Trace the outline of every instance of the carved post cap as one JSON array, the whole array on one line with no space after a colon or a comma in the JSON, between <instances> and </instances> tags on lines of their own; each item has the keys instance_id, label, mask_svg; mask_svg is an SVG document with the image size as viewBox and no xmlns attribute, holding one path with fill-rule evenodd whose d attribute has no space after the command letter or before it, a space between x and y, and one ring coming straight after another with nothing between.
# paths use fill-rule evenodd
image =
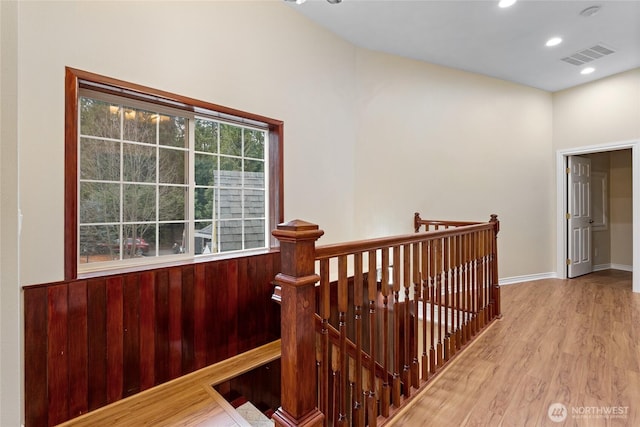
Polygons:
<instances>
[{"instance_id":1,"label":"carved post cap","mask_svg":"<svg viewBox=\"0 0 640 427\"><path fill-rule=\"evenodd\" d=\"M500 222L498 219L498 215L496 214L491 214L490 217L490 222L495 224L495 226L494 224L496 236L497 235L500 229Z\"/></svg>"},{"instance_id":2,"label":"carved post cap","mask_svg":"<svg viewBox=\"0 0 640 427\"><path fill-rule=\"evenodd\" d=\"M280 241L316 240L324 234L324 231L319 229L318 225L298 219L296 219L285 223L282 223L277 226L277 229L272 231L272 235Z\"/></svg>"}]
</instances>

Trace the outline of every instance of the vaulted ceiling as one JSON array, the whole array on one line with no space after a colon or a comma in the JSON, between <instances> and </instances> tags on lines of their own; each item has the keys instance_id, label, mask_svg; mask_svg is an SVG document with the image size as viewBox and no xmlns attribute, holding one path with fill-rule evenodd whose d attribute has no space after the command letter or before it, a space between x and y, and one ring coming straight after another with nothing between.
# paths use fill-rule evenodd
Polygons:
<instances>
[{"instance_id":1,"label":"vaulted ceiling","mask_svg":"<svg viewBox=\"0 0 640 427\"><path fill-rule=\"evenodd\" d=\"M498 8L498 0L457 1L411 0L344 0L336 5L324 0L310 0L300 4L288 3L290 7L357 46L494 77L553 92L598 79L640 66L640 0L617 1L607 0L593 1L571 0L539 1L535 0L519 0L512 7ZM552 37L560 37L563 41L558 45L549 48L544 44ZM591 74L580 74L585 67L595 68ZM600 8L586 10L595 6Z\"/></svg>"}]
</instances>

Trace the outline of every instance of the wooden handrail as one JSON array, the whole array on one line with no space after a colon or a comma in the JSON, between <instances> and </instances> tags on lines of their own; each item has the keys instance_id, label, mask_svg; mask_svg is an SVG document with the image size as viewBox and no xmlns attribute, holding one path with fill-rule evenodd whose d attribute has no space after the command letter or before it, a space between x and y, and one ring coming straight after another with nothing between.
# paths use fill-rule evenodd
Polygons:
<instances>
[{"instance_id":1,"label":"wooden handrail","mask_svg":"<svg viewBox=\"0 0 640 427\"><path fill-rule=\"evenodd\" d=\"M317 245L315 254L316 260L327 259L334 257L342 256L360 252L364 252L401 245L418 243L431 240L467 234L474 231L494 229L492 223L471 223L466 225L458 227L421 233L414 233L395 236L367 239L350 242L318 246Z\"/></svg>"},{"instance_id":2,"label":"wooden handrail","mask_svg":"<svg viewBox=\"0 0 640 427\"><path fill-rule=\"evenodd\" d=\"M415 233L320 246L314 244L323 233L317 226L300 220L280 225L273 235L281 241L282 274L278 275L273 299L282 304L282 405L275 417L277 426L341 426L376 427L401 407L458 353L469 344L480 331L501 315L497 263L497 238L499 223L496 214L487 222L423 220L417 212L414 216ZM417 232L422 225L439 229Z\"/></svg>"}]
</instances>

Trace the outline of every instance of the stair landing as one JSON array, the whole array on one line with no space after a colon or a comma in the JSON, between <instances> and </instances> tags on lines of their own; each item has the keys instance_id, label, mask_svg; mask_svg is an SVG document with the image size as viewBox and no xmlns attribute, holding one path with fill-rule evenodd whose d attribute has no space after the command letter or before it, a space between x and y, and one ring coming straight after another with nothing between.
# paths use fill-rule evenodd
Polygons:
<instances>
[{"instance_id":1,"label":"stair landing","mask_svg":"<svg viewBox=\"0 0 640 427\"><path fill-rule=\"evenodd\" d=\"M281 341L278 340L162 384L70 420L59 426L72 427L106 426L115 427L137 425L151 425L160 427L183 426L250 427L249 423L212 387L279 358L281 354Z\"/></svg>"}]
</instances>

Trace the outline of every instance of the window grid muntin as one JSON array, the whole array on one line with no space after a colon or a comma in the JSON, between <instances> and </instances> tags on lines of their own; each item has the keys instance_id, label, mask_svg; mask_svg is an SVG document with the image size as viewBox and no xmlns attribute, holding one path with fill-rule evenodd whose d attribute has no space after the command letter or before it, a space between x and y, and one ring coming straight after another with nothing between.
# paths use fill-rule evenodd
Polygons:
<instances>
[{"instance_id":1,"label":"window grid muntin","mask_svg":"<svg viewBox=\"0 0 640 427\"><path fill-rule=\"evenodd\" d=\"M106 268L112 265L125 265L133 262L135 258L125 258L123 247L126 243L123 230L129 227L138 227L142 225L148 225L155 228L153 242L154 250L153 257L144 263L153 263L161 254L160 229L162 224L183 224L184 229L188 231L190 226L189 217L188 192L185 207L184 219L159 220L160 212L160 186L167 186L181 187L188 191L189 187L189 174L188 147L176 147L160 143L160 133L161 115L165 115L184 118L187 133L189 129L189 119L183 112L143 103L132 100L98 92L86 90L80 90L78 105L82 105L82 98L92 99L101 102L119 106L119 139L82 134L82 108L78 109L78 159L81 159L82 138L115 142L119 143L120 168L118 181L81 179L81 171L77 175L79 189L83 182L101 182L119 186L119 222L83 223L78 215L78 236L82 235L80 228L94 226L117 226L119 243L117 259L110 261L101 261L89 263L82 263L82 241L78 238L77 256L81 265L91 265L90 270L97 264ZM154 182L149 182L130 180L125 179L124 146L153 147L155 155L155 172ZM154 186L155 200L155 209L154 220L143 220L125 221L125 185ZM125 113L127 109L151 112L156 118L155 123L155 144L124 139ZM160 149L181 151L187 155L184 184L166 183L160 182ZM81 209L81 191L78 191L78 214ZM83 166L79 164L79 172ZM163 260L167 256L162 254ZM110 246L110 241L105 244Z\"/></svg>"},{"instance_id":2,"label":"window grid muntin","mask_svg":"<svg viewBox=\"0 0 640 427\"><path fill-rule=\"evenodd\" d=\"M81 148L80 137L120 143L120 180L116 181L120 188L120 216L121 222L81 223L78 217L78 236L80 227L95 226L118 226L121 246L124 242L123 231L124 227L144 224L155 225L155 254L156 258L160 249L160 224L184 223L188 232L188 248L195 251L194 188L195 184L194 169L195 138L193 134L195 126L195 117L182 110L175 111L162 105L147 106L144 102L86 89L81 89L79 97L86 97L118 105L120 118L120 139L81 134L81 126L78 126L78 152ZM240 156L226 155L220 154L220 126L217 127L217 168L216 173L220 175L220 162L222 157L241 159L241 185L235 188L241 190L241 217L225 221L238 221L241 225L240 243L242 249L217 252L221 254L231 254L247 250L245 229L246 221L264 221L264 234L261 247L248 250L268 248L269 244L269 158L269 127L264 123L249 119L224 120L218 117L234 117L220 112L215 119L204 113L201 118L240 127L242 136L241 141ZM160 220L159 193L160 185L183 187L182 184L160 183L160 149L172 149L187 152L187 163L188 167L187 186L186 210L185 221L177 220ZM156 164L155 183L150 183L124 180L124 144L135 144L155 147ZM125 184L150 185L155 186L155 198L156 202L155 221L124 221L124 188ZM124 140L124 115L127 108L143 109L156 115L156 142L152 145L144 142ZM159 116L163 114L185 118L187 137L187 148L160 144ZM246 218L245 213L245 190L260 190L264 195L262 216ZM245 187L245 159L263 162L263 187ZM261 132L263 136L263 158L245 156L245 129ZM209 221L216 225L217 244L220 248L220 214ZM213 209L220 209L219 194L213 194ZM82 264L110 268L109 262ZM119 259L113 263L120 265L130 260L124 259L120 250ZM78 172L78 182L101 182L101 180L81 180ZM221 188L215 184L209 187L215 192ZM77 256L81 256L79 247L81 243L79 238ZM78 109L78 120L80 124L81 109ZM154 263L152 258L147 260L149 264ZM80 211L80 199L77 210ZM208 220L199 220L200 224ZM103 181L109 183L116 183L112 181Z\"/></svg>"},{"instance_id":3,"label":"window grid muntin","mask_svg":"<svg viewBox=\"0 0 640 427\"><path fill-rule=\"evenodd\" d=\"M218 178L214 177L212 185L195 185L195 179L193 180L195 189L209 189L213 191L212 201L213 219L194 219L194 223L201 224L212 222L212 234L212 245L215 239L215 250L211 247L212 253L224 254L238 252L247 250L245 225L246 221L263 220L265 226L262 249L268 247L269 242L268 235L268 226L269 199L267 190L269 186L268 175L268 146L269 134L267 130L236 123L223 123L233 126L239 127L241 132L241 144L240 151L242 155L236 155L222 154L222 146L221 129L223 122L216 118L201 116L196 116L193 121L204 120L219 123L216 127L216 149L214 153L194 149L197 145L194 139L193 148L194 155L216 156L216 167L214 171ZM220 200L220 190L240 190L240 218L223 218L222 211L222 204ZM223 186L221 176L222 170L221 163L223 158L236 159L241 160L240 173L241 184L237 186ZM263 158L245 157L245 129L262 132L264 137ZM222 250L222 224L232 222L240 222L240 240L241 248L232 250ZM245 214L245 190L261 190L264 194L262 216L247 218ZM263 162L263 175L264 183L263 187L245 187L245 181L246 175L244 159Z\"/></svg>"}]
</instances>

